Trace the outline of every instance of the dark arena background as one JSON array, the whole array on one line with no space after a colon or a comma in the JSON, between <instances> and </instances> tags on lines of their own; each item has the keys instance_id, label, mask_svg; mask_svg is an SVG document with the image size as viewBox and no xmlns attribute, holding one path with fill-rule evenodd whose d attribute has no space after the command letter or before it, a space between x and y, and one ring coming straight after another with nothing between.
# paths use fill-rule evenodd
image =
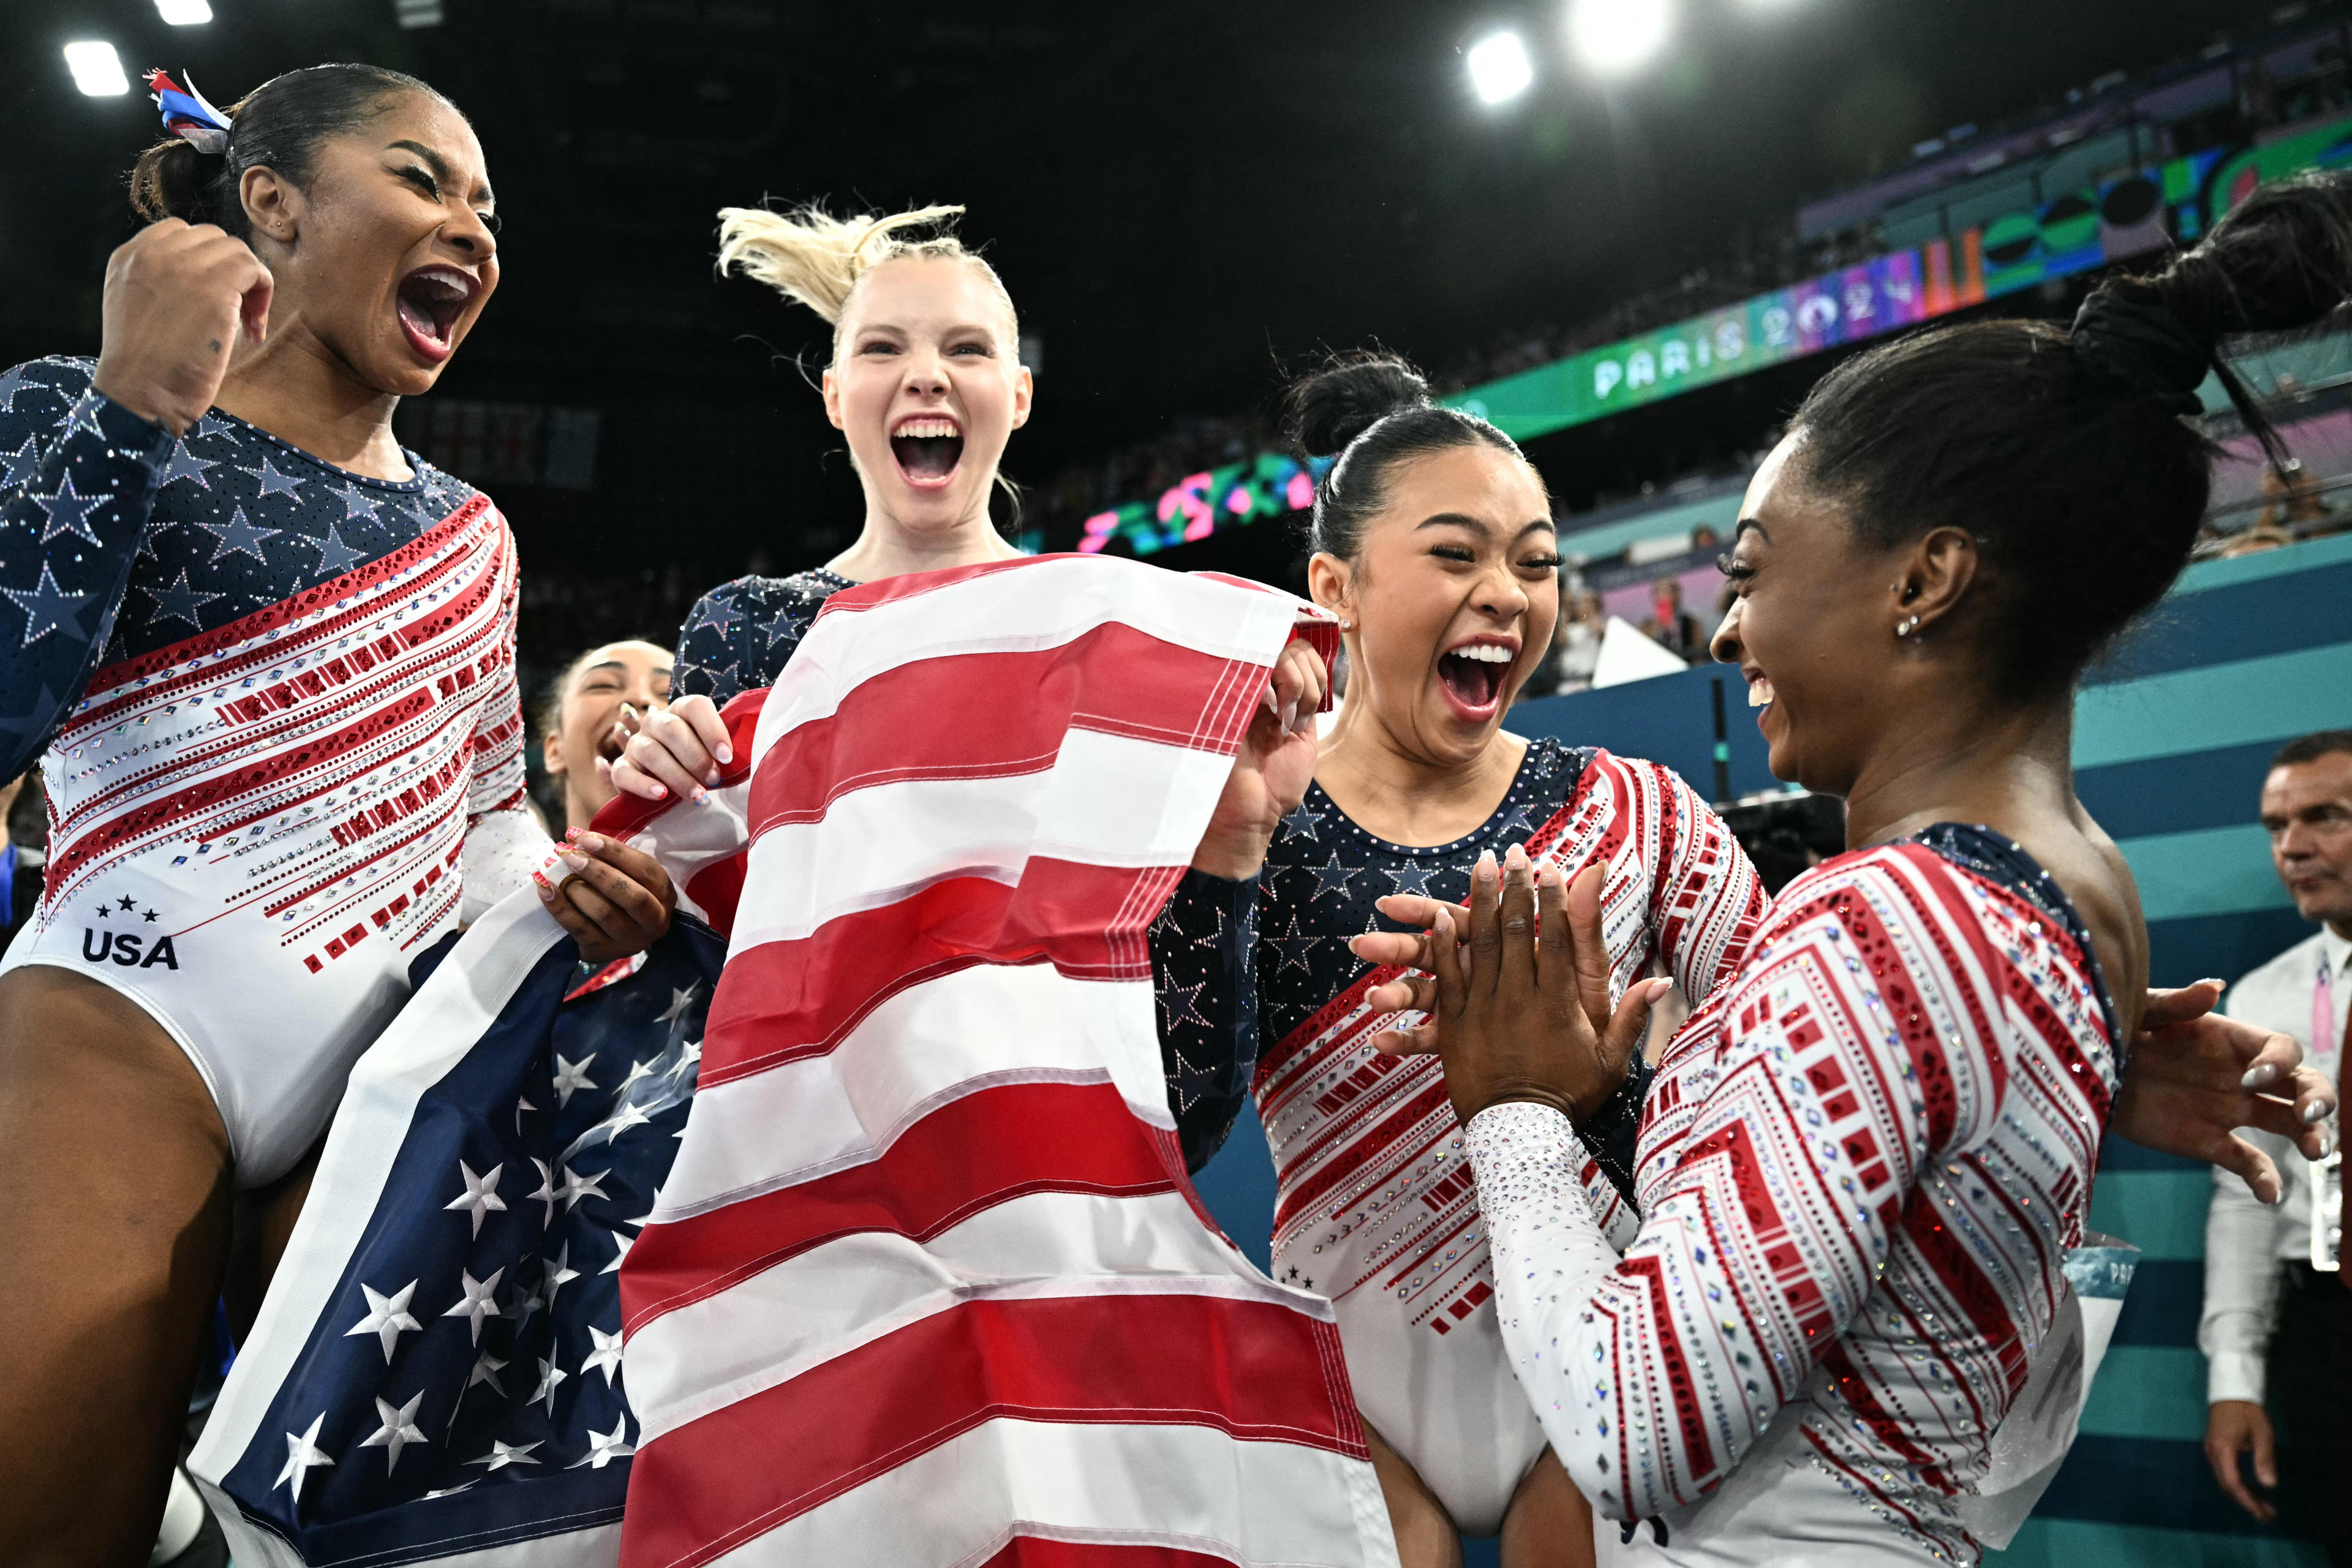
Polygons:
<instances>
[{"instance_id":1,"label":"dark arena background","mask_svg":"<svg viewBox=\"0 0 2352 1568\"><path fill-rule=\"evenodd\" d=\"M1022 491L1000 521L1029 551L1103 551L1302 585L1302 512L1315 478L1278 446L1274 405L1285 377L1332 349L1384 344L1520 440L1549 484L1589 657L1563 648L1511 724L1667 763L1727 807L1760 858L1838 843L1834 806L1781 796L1731 680L1700 665L1742 489L1797 400L1844 353L1911 323L1993 314L2069 319L2091 284L2194 238L2262 181L2352 163L2352 6L2172 0L1625 0L1621 4L953 5L728 0L8 0L0 60L0 363L98 350L104 260L131 231L123 174L156 126L138 74L168 66L220 104L291 66L355 58L413 71L447 93L477 123L503 217L499 293L436 391L401 408L404 443L497 497L520 542L526 696L584 647L630 635L671 646L693 600L723 578L818 565L856 537L860 490L810 384L829 349L824 328L760 285L713 274L717 207L824 197L837 212L952 202L1017 300L1037 403L1004 461ZM2164 640L2126 644L2084 688L2075 745L2082 796L2132 859L2161 978L2239 974L2308 932L2274 878L2253 803L2269 755L2285 737L2352 721L2352 337L2336 334L2242 361L2303 465L2291 486L2265 477L2217 383L2205 388L2209 433L2230 447L2200 561L2159 613ZM2209 1172L2110 1140L2092 1220L2144 1255L2069 1460L2012 1548L1988 1562L2084 1568L2319 1564L2325 1556L2232 1507L2205 1462L2206 1363L2197 1346ZM1228 1230L1263 1259L1273 1184L1262 1134L1247 1121L1200 1184Z\"/></svg>"}]
</instances>

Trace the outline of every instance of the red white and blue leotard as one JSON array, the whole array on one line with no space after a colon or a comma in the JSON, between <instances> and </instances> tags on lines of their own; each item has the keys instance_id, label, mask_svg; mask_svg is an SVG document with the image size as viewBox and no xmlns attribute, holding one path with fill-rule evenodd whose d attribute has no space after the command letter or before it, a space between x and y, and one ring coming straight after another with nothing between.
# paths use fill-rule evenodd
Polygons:
<instances>
[{"instance_id":1,"label":"red white and blue leotard","mask_svg":"<svg viewBox=\"0 0 2352 1568\"><path fill-rule=\"evenodd\" d=\"M1507 795L1486 823L1454 844L1419 849L1372 838L1316 785L1277 835L1262 874L1254 922L1223 883L1188 878L1152 933L1171 1094L1189 1163L1203 1163L1253 1085L1279 1181L1271 1258L1276 1278L1331 1298L1359 1408L1385 1440L1411 1463L1462 1530L1491 1535L1546 1439L1512 1373L1496 1321L1486 1233L1437 1058L1381 1057L1369 1042L1394 1016L1371 1010L1365 994L1400 972L1356 960L1345 939L1368 930L1399 930L1375 912L1378 897L1406 892L1464 900L1475 857L1520 842L1574 873L1603 866L1602 915L1617 992L1661 960L1692 996L1703 997L1742 955L1765 902L1753 869L1727 827L1670 769L1541 739L1531 742ZM1631 1190L1631 1136L1618 1149L1599 1148L1590 1166L1598 1215L1630 1237L1633 1212L1606 1173ZM1257 941L1236 958L1214 939L1233 926L1254 926ZM1626 1090L1628 1135L1646 1073Z\"/></svg>"},{"instance_id":2,"label":"red white and blue leotard","mask_svg":"<svg viewBox=\"0 0 2352 1568\"><path fill-rule=\"evenodd\" d=\"M12 776L40 747L52 830L47 892L35 923L10 949L5 967L53 964L105 983L139 1003L185 1048L212 1089L229 1133L239 1185L264 1184L291 1165L325 1125L350 1064L407 995L407 962L473 910L520 885L546 843L523 809L523 724L512 663L517 569L508 526L488 498L411 456L414 479L391 483L336 468L217 411L177 440L91 390L89 362L48 359L15 368L0 380L0 645L10 651L0 695L0 777Z\"/></svg>"},{"instance_id":3,"label":"red white and blue leotard","mask_svg":"<svg viewBox=\"0 0 2352 1568\"><path fill-rule=\"evenodd\" d=\"M2083 1235L2096 1155L2120 1070L2115 1015L2086 932L2062 891L2019 847L1983 828L1945 823L1906 840L1843 856L1805 873L1780 894L1745 958L1670 1044L1643 1106L1637 1156L1638 1232L1622 1246L1601 1234L1587 1150L1564 1116L1532 1103L1500 1104L1472 1119L1467 1150L1491 1233L1504 1344L1554 1449L1603 1516L1655 1520L1603 1559L1722 1568L1766 1563L1856 1568L1895 1561L1971 1563L1979 1553L1952 1503L1988 1470L1991 1436L2021 1390L2066 1289L2063 1256Z\"/></svg>"}]
</instances>

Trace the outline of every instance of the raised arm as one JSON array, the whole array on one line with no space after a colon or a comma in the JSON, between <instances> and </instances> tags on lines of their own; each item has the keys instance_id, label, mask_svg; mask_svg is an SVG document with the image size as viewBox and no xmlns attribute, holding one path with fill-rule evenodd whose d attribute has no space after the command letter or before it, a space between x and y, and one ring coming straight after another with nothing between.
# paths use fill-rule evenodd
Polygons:
<instances>
[{"instance_id":1,"label":"raised arm","mask_svg":"<svg viewBox=\"0 0 2352 1568\"><path fill-rule=\"evenodd\" d=\"M1198 1173L1222 1147L1248 1097L1259 1051L1257 993L1255 962L1259 878L1234 880L1190 868L1149 933L1158 1010L1159 1036L1170 1102L1188 1172Z\"/></svg>"},{"instance_id":2,"label":"raised arm","mask_svg":"<svg viewBox=\"0 0 2352 1568\"><path fill-rule=\"evenodd\" d=\"M0 376L0 646L9 651L0 674L0 778L14 777L47 743L68 708L79 699L113 631L154 500L178 437L208 410L240 333L260 341L270 295L270 276L245 245L215 228L167 220L151 226L114 252L108 264L102 303L102 351L93 376L68 361L34 362Z\"/></svg>"}]
</instances>

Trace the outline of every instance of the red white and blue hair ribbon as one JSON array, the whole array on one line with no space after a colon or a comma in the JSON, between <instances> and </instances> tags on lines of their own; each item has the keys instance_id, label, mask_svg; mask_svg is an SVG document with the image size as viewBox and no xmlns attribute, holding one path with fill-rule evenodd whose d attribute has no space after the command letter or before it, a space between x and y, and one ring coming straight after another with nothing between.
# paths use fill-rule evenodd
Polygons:
<instances>
[{"instance_id":1,"label":"red white and blue hair ribbon","mask_svg":"<svg viewBox=\"0 0 2352 1568\"><path fill-rule=\"evenodd\" d=\"M146 78L168 133L186 141L200 152L212 156L226 153L233 122L191 85L183 89L163 69L150 71Z\"/></svg>"}]
</instances>

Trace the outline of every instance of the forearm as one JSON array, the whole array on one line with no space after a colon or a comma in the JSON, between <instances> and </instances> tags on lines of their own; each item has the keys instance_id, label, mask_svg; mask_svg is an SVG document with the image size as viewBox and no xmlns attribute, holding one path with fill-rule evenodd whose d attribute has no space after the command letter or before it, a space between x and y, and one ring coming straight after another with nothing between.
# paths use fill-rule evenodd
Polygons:
<instances>
[{"instance_id":1,"label":"forearm","mask_svg":"<svg viewBox=\"0 0 2352 1568\"><path fill-rule=\"evenodd\" d=\"M2264 1364L2274 1317L2279 1269L2277 1248L2278 1212L2256 1201L2233 1174L2218 1171L2206 1228L2204 1299L2197 1342L2208 1360L2208 1399L2263 1402L2265 1393Z\"/></svg>"},{"instance_id":2,"label":"forearm","mask_svg":"<svg viewBox=\"0 0 2352 1568\"><path fill-rule=\"evenodd\" d=\"M1255 951L1258 879L1255 875L1237 879L1222 879L1196 869L1186 873L1150 934L1162 1059L1169 1100L1189 1171L1200 1171L1222 1146L1250 1094L1258 1051Z\"/></svg>"}]
</instances>

